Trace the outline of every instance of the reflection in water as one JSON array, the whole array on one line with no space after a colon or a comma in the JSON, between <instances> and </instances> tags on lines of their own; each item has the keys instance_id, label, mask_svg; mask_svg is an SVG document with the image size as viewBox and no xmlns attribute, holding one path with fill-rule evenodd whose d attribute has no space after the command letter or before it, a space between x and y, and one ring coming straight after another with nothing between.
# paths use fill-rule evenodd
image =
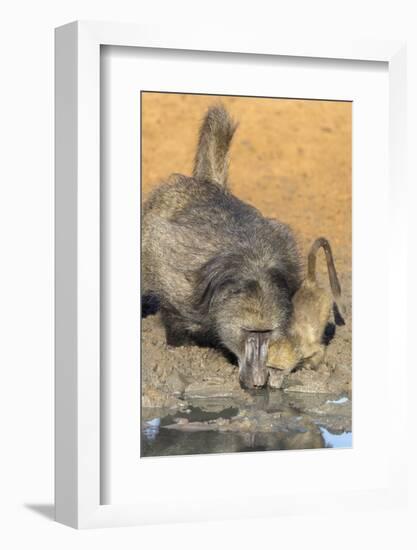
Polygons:
<instances>
[{"instance_id":1,"label":"reflection in water","mask_svg":"<svg viewBox=\"0 0 417 550\"><path fill-rule=\"evenodd\" d=\"M143 430L143 434L146 440L151 441L155 441L157 437L159 434L160 422L161 422L159 418L155 418L145 422L145 425Z\"/></svg>"},{"instance_id":2,"label":"reflection in water","mask_svg":"<svg viewBox=\"0 0 417 550\"><path fill-rule=\"evenodd\" d=\"M352 432L343 432L340 434L336 434L332 433L325 428L321 426L320 429L321 432L327 447L334 448L352 448Z\"/></svg>"},{"instance_id":3,"label":"reflection in water","mask_svg":"<svg viewBox=\"0 0 417 550\"><path fill-rule=\"evenodd\" d=\"M330 399L326 401L326 403L339 404L347 403L350 400L345 396L344 396L337 399Z\"/></svg>"},{"instance_id":4,"label":"reflection in water","mask_svg":"<svg viewBox=\"0 0 417 550\"><path fill-rule=\"evenodd\" d=\"M348 448L352 446L351 418L351 400L345 396L301 395L289 395L279 391L272 392L267 396L260 394L249 404L237 403L230 399L201 399L181 412L176 412L151 409L143 411L144 417L149 419L143 421L141 452L142 457L278 450L332 448Z\"/></svg>"}]
</instances>

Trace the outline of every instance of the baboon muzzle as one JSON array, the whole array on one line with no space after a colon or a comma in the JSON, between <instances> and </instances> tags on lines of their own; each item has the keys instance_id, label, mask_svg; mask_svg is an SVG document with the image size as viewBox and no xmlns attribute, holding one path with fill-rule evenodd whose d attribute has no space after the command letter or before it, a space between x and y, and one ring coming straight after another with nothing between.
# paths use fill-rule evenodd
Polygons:
<instances>
[{"instance_id":1,"label":"baboon muzzle","mask_svg":"<svg viewBox=\"0 0 417 550\"><path fill-rule=\"evenodd\" d=\"M245 342L245 353L243 361L239 361L240 373L239 373L241 382L248 388L261 387L266 385L268 377L268 370L266 365L267 359L269 339L272 331L256 331L248 330L246 335Z\"/></svg>"}]
</instances>

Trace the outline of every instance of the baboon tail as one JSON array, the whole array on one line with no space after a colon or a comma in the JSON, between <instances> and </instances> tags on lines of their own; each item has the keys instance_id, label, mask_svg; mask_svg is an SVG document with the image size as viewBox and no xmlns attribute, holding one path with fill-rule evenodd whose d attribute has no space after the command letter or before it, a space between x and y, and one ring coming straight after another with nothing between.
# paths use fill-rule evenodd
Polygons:
<instances>
[{"instance_id":1,"label":"baboon tail","mask_svg":"<svg viewBox=\"0 0 417 550\"><path fill-rule=\"evenodd\" d=\"M333 258L333 256L330 244L325 238L322 237L315 240L311 248L308 257L308 279L314 283L316 280L316 259L317 253L320 248L323 248L326 258L329 279L332 292L334 299L337 300L341 297L341 287L338 278Z\"/></svg>"},{"instance_id":2,"label":"baboon tail","mask_svg":"<svg viewBox=\"0 0 417 550\"><path fill-rule=\"evenodd\" d=\"M319 238L313 243L308 256L308 280L312 282L316 282L316 261L317 253L320 248L323 248L326 257L327 267L330 285L334 301L334 308L333 306L335 320L337 325L344 325L345 323L342 313L343 308L340 302L341 292L341 288L334 263L332 251L329 242L324 238Z\"/></svg>"},{"instance_id":3,"label":"baboon tail","mask_svg":"<svg viewBox=\"0 0 417 550\"><path fill-rule=\"evenodd\" d=\"M228 177L228 154L232 138L238 125L231 118L225 108L221 105L217 105L209 108L200 129L198 144L193 171L193 176L198 179L217 182L221 185L226 186Z\"/></svg>"}]
</instances>

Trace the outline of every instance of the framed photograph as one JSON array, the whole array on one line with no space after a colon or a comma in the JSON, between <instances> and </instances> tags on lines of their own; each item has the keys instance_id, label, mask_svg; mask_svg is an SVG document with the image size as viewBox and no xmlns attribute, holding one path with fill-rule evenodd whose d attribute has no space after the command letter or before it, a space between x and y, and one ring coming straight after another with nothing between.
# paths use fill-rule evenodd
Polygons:
<instances>
[{"instance_id":1,"label":"framed photograph","mask_svg":"<svg viewBox=\"0 0 417 550\"><path fill-rule=\"evenodd\" d=\"M243 33L196 31L185 38L168 29L115 24L75 22L56 29L56 520L78 528L146 523L263 516L319 510L395 506L405 502L407 482L404 465L406 363L405 348L405 292L398 293L399 281L405 289L404 216L406 201L403 170L405 142L405 44L384 41L296 44L269 35L249 38ZM395 433L396 445L385 446L386 432Z\"/></svg>"},{"instance_id":2,"label":"framed photograph","mask_svg":"<svg viewBox=\"0 0 417 550\"><path fill-rule=\"evenodd\" d=\"M351 172L352 102L343 100L295 99L187 94L141 91L142 228L141 251L142 280L141 345L142 428L141 457L317 448L352 447L351 396ZM163 148L178 152L184 143L184 166L180 174L193 173L193 178L173 174L163 184L164 173L174 173L175 155L163 155ZM171 214L172 203L180 207ZM195 137L195 154L190 141ZM168 219L164 209L168 201ZM331 242L320 234L331 236Z\"/></svg>"}]
</instances>

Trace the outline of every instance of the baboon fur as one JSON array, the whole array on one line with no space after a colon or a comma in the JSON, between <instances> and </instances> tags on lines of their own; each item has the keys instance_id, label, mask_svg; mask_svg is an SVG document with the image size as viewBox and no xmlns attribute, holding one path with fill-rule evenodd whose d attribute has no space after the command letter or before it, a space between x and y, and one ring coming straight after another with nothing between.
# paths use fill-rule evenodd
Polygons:
<instances>
[{"instance_id":1,"label":"baboon fur","mask_svg":"<svg viewBox=\"0 0 417 550\"><path fill-rule=\"evenodd\" d=\"M315 369L325 360L326 346L323 340L326 328L330 324L332 310L334 314L336 324L343 325L344 321L341 313L342 307L340 303L341 289L336 270L330 245L326 239L320 238L313 243L308 256L308 270L307 275L302 284L295 294L292 300L293 306L293 314L287 336L276 342L271 343L268 352L267 364L269 368L279 369L287 374L299 366ZM317 252L321 248L325 251L328 273L332 295L318 284L316 277L316 260Z\"/></svg>"},{"instance_id":2,"label":"baboon fur","mask_svg":"<svg viewBox=\"0 0 417 550\"><path fill-rule=\"evenodd\" d=\"M292 311L292 297L301 284L300 260L295 239L290 228L282 223L268 220L255 208L245 203L233 195L227 187L229 148L237 126L220 104L208 110L201 126L192 178L176 173L153 192L144 205L142 220L142 294L157 296L169 344L179 345L189 340L208 342L231 351L238 358L240 379L245 387L264 386L267 380L266 356L269 342L286 336Z\"/></svg>"}]
</instances>

